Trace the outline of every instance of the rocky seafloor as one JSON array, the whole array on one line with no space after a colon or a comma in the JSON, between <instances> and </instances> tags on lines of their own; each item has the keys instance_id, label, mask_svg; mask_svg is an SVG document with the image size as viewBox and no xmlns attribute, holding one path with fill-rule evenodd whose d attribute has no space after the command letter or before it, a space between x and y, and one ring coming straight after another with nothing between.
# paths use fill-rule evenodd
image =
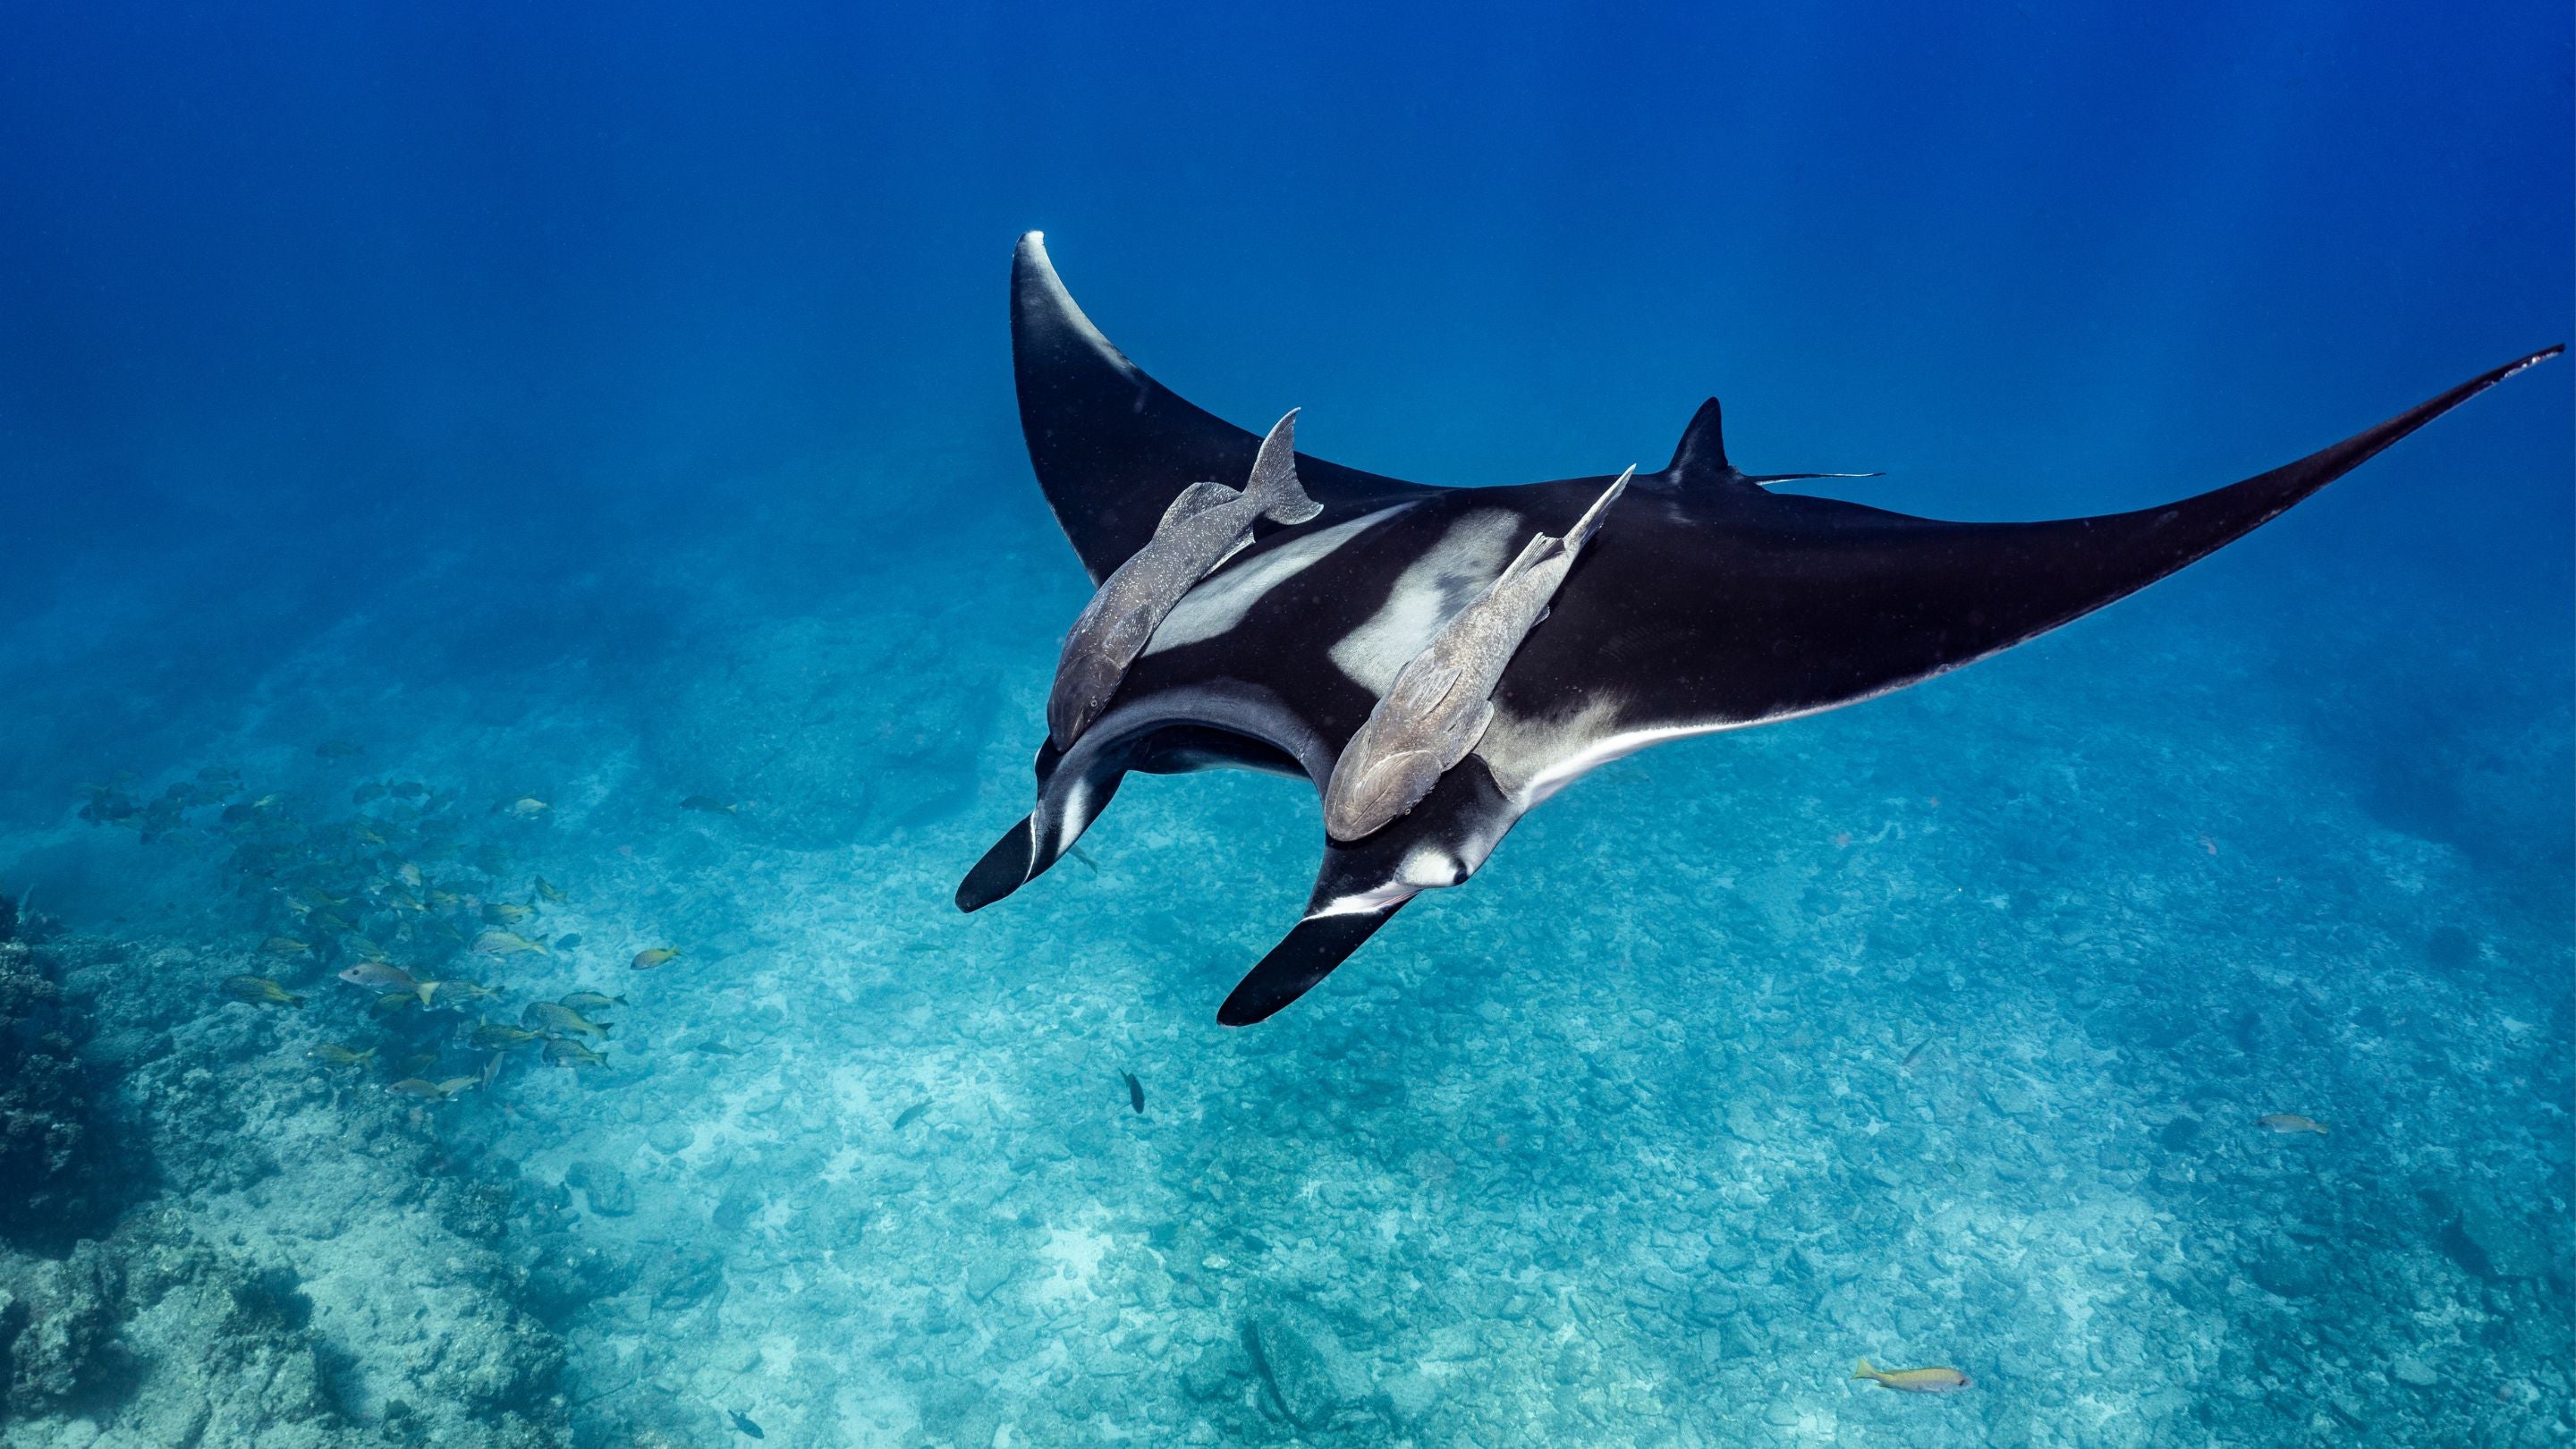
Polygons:
<instances>
[{"instance_id":1,"label":"rocky seafloor","mask_svg":"<svg viewBox=\"0 0 2576 1449\"><path fill-rule=\"evenodd\" d=\"M0 1264L1 1445L697 1445L1161 1445L2542 1445L2572 1439L2569 946L2564 866L2566 704L2544 689L2445 719L2440 753L2409 752L2351 660L2295 668L2193 629L2189 613L2093 627L1928 689L1818 721L1655 751L1606 770L1527 821L1470 887L1419 903L1307 1001L1258 1030L1218 1030L1213 1005L1304 899L1316 813L1305 787L1244 775L1132 782L1074 860L999 908L962 919L947 892L1023 801L1047 661L929 614L889 627L772 619L673 650L629 717L541 699L507 719L415 689L395 725L355 702L268 711L222 744L249 784L163 813L164 839L70 819L16 839L19 875L74 901L154 900L167 908L19 920L0 984L34 1095L10 1102L8 1160L50 1162ZM618 994L596 1066L503 1048L496 1076L429 1100L387 1093L399 1060L463 1083L496 1054L458 1037L576 989ZM388 1015L333 978L360 943L495 995ZM1900 1395L1848 1377L1857 1358L1965 1369L1962 1393ZM195 758L113 788L137 803L195 777ZM495 956L472 933L520 906L506 929L548 949ZM246 973L309 999L293 1008L223 996ZM325 657L270 688L324 697ZM379 1050L351 1067L308 1057L323 1042ZM2255 1119L2287 1111L2330 1130L2273 1134ZM271 778L282 803L225 825Z\"/></svg>"}]
</instances>

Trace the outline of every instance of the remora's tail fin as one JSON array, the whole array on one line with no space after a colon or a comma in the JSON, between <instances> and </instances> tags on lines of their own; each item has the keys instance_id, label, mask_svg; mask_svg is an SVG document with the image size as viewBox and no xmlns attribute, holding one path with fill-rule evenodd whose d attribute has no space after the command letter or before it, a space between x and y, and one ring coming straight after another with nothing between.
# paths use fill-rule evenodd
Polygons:
<instances>
[{"instance_id":1,"label":"remora's tail fin","mask_svg":"<svg viewBox=\"0 0 2576 1449\"><path fill-rule=\"evenodd\" d=\"M1521 551L1502 571L1492 588L1500 589L1540 566L1563 555L1576 555L1597 531L1608 508L1621 496L1635 471L1632 466L1611 483L1561 537L1539 532L1528 540Z\"/></svg>"},{"instance_id":2,"label":"remora's tail fin","mask_svg":"<svg viewBox=\"0 0 2576 1449\"><path fill-rule=\"evenodd\" d=\"M1294 448L1294 423L1298 410L1293 408L1279 420L1261 442L1245 492L1259 505L1262 515L1280 524L1298 524L1312 520L1323 508L1306 494L1297 475Z\"/></svg>"},{"instance_id":3,"label":"remora's tail fin","mask_svg":"<svg viewBox=\"0 0 2576 1449\"><path fill-rule=\"evenodd\" d=\"M1855 1370L1851 1377L1856 1380L1868 1380L1875 1379L1879 1373L1864 1356L1858 1360Z\"/></svg>"},{"instance_id":4,"label":"remora's tail fin","mask_svg":"<svg viewBox=\"0 0 2576 1449\"><path fill-rule=\"evenodd\" d=\"M1722 436L1722 411L1719 401L1713 397L1705 400L1691 419L1664 474L1685 486L1735 482L1759 485L1804 479L1841 479L1879 477L1882 473L1800 472L1750 476L1739 471L1728 460Z\"/></svg>"},{"instance_id":5,"label":"remora's tail fin","mask_svg":"<svg viewBox=\"0 0 2576 1449\"><path fill-rule=\"evenodd\" d=\"M1607 511L1622 494L1636 472L1632 464L1605 490L1569 530L1564 540L1564 547L1570 553L1579 553L1598 530Z\"/></svg>"}]
</instances>

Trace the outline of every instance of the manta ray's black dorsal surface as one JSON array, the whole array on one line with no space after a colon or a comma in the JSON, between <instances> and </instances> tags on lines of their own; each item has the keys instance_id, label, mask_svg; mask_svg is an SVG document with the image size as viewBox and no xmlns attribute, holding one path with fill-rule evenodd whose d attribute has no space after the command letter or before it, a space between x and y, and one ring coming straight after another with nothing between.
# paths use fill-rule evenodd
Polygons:
<instances>
[{"instance_id":1,"label":"manta ray's black dorsal surface","mask_svg":"<svg viewBox=\"0 0 2576 1449\"><path fill-rule=\"evenodd\" d=\"M1714 399L1692 419L1666 468L1633 477L1492 690L1493 716L1477 744L1406 813L1355 841L1323 841L1323 865L1303 919L1242 980L1218 1011L1228 1026L1261 1021L1312 988L1421 891L1463 884L1520 817L1587 770L1657 742L1811 714L1897 689L2028 640L2144 587L2246 534L2474 394L2562 349L2553 347L2500 366L2306 458L2224 487L2137 512L2020 524L1947 523L1763 486L1795 475L1745 475L1727 459ZM1445 489L1401 481L1299 455L1295 472L1321 513L1299 524L1265 524L1164 616L1098 716L1063 750L1048 740L1037 755L1038 801L959 885L957 905L970 912L999 900L1059 860L1107 806L1124 774L1235 766L1304 775L1322 791L1342 750L1402 669L1540 533L1562 535L1611 484L1611 474L1513 486ZM1136 368L1078 310L1034 232L1019 242L1012 280L1012 329L1021 420L1037 480L1095 585L1145 545L1177 495L1201 480L1243 487L1261 439L1184 401Z\"/></svg>"}]
</instances>

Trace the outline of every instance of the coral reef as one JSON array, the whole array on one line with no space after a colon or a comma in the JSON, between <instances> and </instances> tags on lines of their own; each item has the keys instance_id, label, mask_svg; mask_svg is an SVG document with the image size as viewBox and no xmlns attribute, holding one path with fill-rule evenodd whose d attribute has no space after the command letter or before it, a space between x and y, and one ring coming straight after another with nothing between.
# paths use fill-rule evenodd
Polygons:
<instances>
[{"instance_id":1,"label":"coral reef","mask_svg":"<svg viewBox=\"0 0 2576 1449\"><path fill-rule=\"evenodd\" d=\"M88 1029L80 1013L67 1002L45 959L20 935L17 903L0 895L0 1241L54 1253L66 1252L83 1232L95 1230L113 1210L108 1158L95 1122L78 1048Z\"/></svg>"},{"instance_id":2,"label":"coral reef","mask_svg":"<svg viewBox=\"0 0 2576 1449\"><path fill-rule=\"evenodd\" d=\"M440 1124L391 1098L327 1079L280 1038L293 1029L284 1013L205 1009L211 984L243 963L178 945L68 937L49 944L68 998L81 1002L100 1027L85 1049L92 1069L117 1086L94 1110L152 1166L145 1194L112 1229L59 1260L0 1256L0 1341L10 1366L0 1445L28 1449L75 1443L109 1449L218 1444L263 1449L401 1445L545 1449L565 1443L559 1342L521 1303L534 1300L522 1271L499 1250L504 1223L519 1217L522 1186L509 1172L461 1173Z\"/></svg>"},{"instance_id":3,"label":"coral reef","mask_svg":"<svg viewBox=\"0 0 2576 1449\"><path fill-rule=\"evenodd\" d=\"M134 1164L131 1208L87 1247L0 1260L14 1388L4 1449L137 1449L148 1442L593 1447L851 1443L929 1449L1109 1442L1456 1449L1610 1442L1668 1449L1838 1442L2116 1449L2162 1443L2561 1444L2573 1436L2565 916L2522 870L2395 817L2297 708L2204 742L2191 728L2261 685L2260 667L2224 661L2148 713L2110 672L2015 675L1618 764L1582 784L1582 806L1515 832L1516 885L1429 900L1301 1007L1253 1033L1216 1032L1210 1005L1299 903L1311 842L1277 827L1288 782L1229 776L1131 784L1083 857L1031 886L1067 909L950 915L945 894L1026 788L987 716L1037 718L1045 660L1016 673L949 633L951 678L1008 680L1008 703L887 686L925 755L841 727L926 624L907 618L760 632L642 754L590 742L596 774L506 761L466 794L334 765L357 813L315 807L321 789L109 794L99 813L148 815L175 864L200 830L235 884L212 926L183 938L49 940L35 956L72 1017L94 1131ZM424 1007L328 979L365 942L492 993ZM1848 1378L1856 1358L1972 1374L1957 1395L1903 1395ZM578 1000L590 1026L545 1027L606 1061L550 1067L520 1008ZM228 977L274 972L306 1006L222 993ZM395 1095L404 1076L461 1077L500 1054L497 1079ZM547 940L542 952L471 950L484 929ZM765 822L778 789L812 791L812 814ZM812 706L807 729L727 723ZM977 809L949 813L969 746ZM2272 1113L2308 1114L2325 1133L2265 1131ZM683 949L647 972L626 966L647 943Z\"/></svg>"}]
</instances>

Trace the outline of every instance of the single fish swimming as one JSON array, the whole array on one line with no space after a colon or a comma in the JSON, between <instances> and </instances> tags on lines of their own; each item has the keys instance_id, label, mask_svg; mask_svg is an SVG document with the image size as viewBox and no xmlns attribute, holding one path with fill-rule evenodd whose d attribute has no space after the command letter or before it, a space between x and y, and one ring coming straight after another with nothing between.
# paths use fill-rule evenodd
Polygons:
<instances>
[{"instance_id":1,"label":"single fish swimming","mask_svg":"<svg viewBox=\"0 0 2576 1449\"><path fill-rule=\"evenodd\" d=\"M499 957L525 953L548 955L544 938L528 938L512 932L493 928L482 931L473 941L471 949L479 953Z\"/></svg>"},{"instance_id":2,"label":"single fish swimming","mask_svg":"<svg viewBox=\"0 0 2576 1449\"><path fill-rule=\"evenodd\" d=\"M1909 1393L1942 1393L1959 1391L1973 1386L1973 1380L1966 1374L1951 1367L1928 1367L1888 1371L1875 1368L1865 1357L1858 1361L1852 1379L1876 1382L1886 1388Z\"/></svg>"},{"instance_id":3,"label":"single fish swimming","mask_svg":"<svg viewBox=\"0 0 2576 1449\"><path fill-rule=\"evenodd\" d=\"M602 1054L592 1050L571 1037L556 1037L548 1040L543 1050L543 1057L549 1064L568 1067L605 1064L607 1058Z\"/></svg>"},{"instance_id":4,"label":"single fish swimming","mask_svg":"<svg viewBox=\"0 0 2576 1449\"><path fill-rule=\"evenodd\" d=\"M1257 1023L1310 990L1420 893L1464 884L1523 816L1592 769L1660 742L1789 719L1875 698L2032 639L2147 586L2245 535L2470 397L2563 349L2518 357L2315 454L2231 485L2137 512L2029 523L1949 523L1766 486L1798 475L1748 475L1728 459L1717 401L1703 403L1662 470L1636 474L1498 675L1480 736L1406 811L1352 839L1330 835L1303 918L1238 984L1217 1013L1224 1025ZM1614 482L1606 475L1503 487L1428 487L1289 453L1282 429L1260 439L1180 399L1118 352L1072 301L1035 232L1020 240L1011 284L1014 361L1023 431L1038 482L1087 573L1102 586L1065 649L1036 762L1037 804L966 874L955 900L967 912L998 902L1059 861L1100 816L1126 775L1232 767L1303 776L1325 793L1349 746L1416 659L1543 534L1566 539ZM1178 543L1192 489L1232 477L1252 480L1243 495L1217 505L1245 513L1249 540ZM1293 476L1313 515L1251 507L1264 479ZM1127 565L1156 551L1152 589L1107 588ZM1448 704L1405 703L1433 721Z\"/></svg>"},{"instance_id":5,"label":"single fish swimming","mask_svg":"<svg viewBox=\"0 0 2576 1449\"><path fill-rule=\"evenodd\" d=\"M341 982L372 989L382 993L398 991L416 993L424 1006L429 1005L439 983L415 978L408 972L384 962L371 960L353 964L336 974Z\"/></svg>"},{"instance_id":6,"label":"single fish swimming","mask_svg":"<svg viewBox=\"0 0 2576 1449\"><path fill-rule=\"evenodd\" d=\"M243 974L226 977L220 984L220 989L226 997L250 1003L299 1007L304 1006L305 998L289 991L273 979L252 975Z\"/></svg>"},{"instance_id":7,"label":"single fish swimming","mask_svg":"<svg viewBox=\"0 0 2576 1449\"><path fill-rule=\"evenodd\" d=\"M523 1009L522 1022L539 1024L556 1031L606 1038L608 1028L590 1021L571 1008L555 1002L533 1002Z\"/></svg>"},{"instance_id":8,"label":"single fish swimming","mask_svg":"<svg viewBox=\"0 0 2576 1449\"><path fill-rule=\"evenodd\" d=\"M2328 1127L2304 1115L2287 1113L2261 1115L2256 1121L2256 1125L2266 1130L2280 1134L2312 1133L2318 1135L2328 1135Z\"/></svg>"}]
</instances>

